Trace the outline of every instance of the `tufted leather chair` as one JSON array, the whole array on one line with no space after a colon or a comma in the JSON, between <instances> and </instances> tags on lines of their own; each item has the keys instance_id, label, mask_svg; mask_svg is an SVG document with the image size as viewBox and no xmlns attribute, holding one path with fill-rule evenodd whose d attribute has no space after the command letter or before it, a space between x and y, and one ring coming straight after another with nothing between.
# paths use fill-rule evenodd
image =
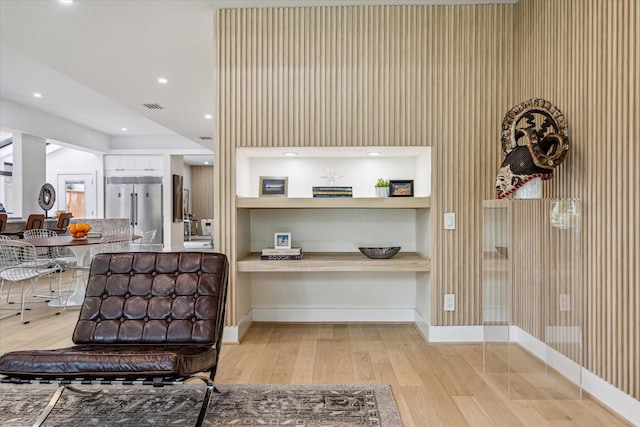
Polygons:
<instances>
[{"instance_id":1,"label":"tufted leather chair","mask_svg":"<svg viewBox=\"0 0 640 427\"><path fill-rule=\"evenodd\" d=\"M185 380L200 372L209 372L208 388L197 426L201 423L206 411L219 357L223 331L228 280L228 262L225 255L211 252L184 252L178 253L137 252L133 253L106 253L95 255L91 265L86 294L73 335L74 346L64 349L16 351L0 356L0 374L6 375L3 382L22 382L29 380L58 381L62 382L94 380L99 383L138 380L143 383L159 386Z\"/></svg>"}]
</instances>

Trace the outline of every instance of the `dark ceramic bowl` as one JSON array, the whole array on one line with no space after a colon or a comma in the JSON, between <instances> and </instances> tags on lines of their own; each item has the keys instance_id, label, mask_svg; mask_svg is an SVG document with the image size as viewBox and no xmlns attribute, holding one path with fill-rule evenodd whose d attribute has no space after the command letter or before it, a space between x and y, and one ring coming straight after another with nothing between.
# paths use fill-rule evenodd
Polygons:
<instances>
[{"instance_id":1,"label":"dark ceramic bowl","mask_svg":"<svg viewBox=\"0 0 640 427\"><path fill-rule=\"evenodd\" d=\"M388 259L394 256L400 251L401 247L359 247L359 249L363 254L369 258L374 259Z\"/></svg>"},{"instance_id":2,"label":"dark ceramic bowl","mask_svg":"<svg viewBox=\"0 0 640 427\"><path fill-rule=\"evenodd\" d=\"M497 246L495 247L499 254L505 257L508 257L508 247L501 246Z\"/></svg>"}]
</instances>

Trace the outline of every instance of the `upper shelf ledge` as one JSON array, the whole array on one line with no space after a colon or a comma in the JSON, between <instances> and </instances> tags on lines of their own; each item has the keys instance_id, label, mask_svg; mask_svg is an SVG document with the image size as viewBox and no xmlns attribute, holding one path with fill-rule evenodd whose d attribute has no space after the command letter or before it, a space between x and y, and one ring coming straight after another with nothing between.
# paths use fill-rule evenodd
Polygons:
<instances>
[{"instance_id":1,"label":"upper shelf ledge","mask_svg":"<svg viewBox=\"0 0 640 427\"><path fill-rule=\"evenodd\" d=\"M330 209L334 208L385 209L417 209L430 208L431 201L430 197L389 197L353 198L349 197L341 198L300 198L278 197L237 197L237 208L270 209L282 209L301 208L318 209L323 208Z\"/></svg>"}]
</instances>

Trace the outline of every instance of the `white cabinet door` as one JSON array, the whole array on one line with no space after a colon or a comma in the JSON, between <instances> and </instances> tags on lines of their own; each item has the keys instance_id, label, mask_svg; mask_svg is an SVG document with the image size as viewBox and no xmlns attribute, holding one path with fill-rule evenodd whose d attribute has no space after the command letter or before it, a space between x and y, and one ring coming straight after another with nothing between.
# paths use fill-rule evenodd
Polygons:
<instances>
[{"instance_id":1,"label":"white cabinet door","mask_svg":"<svg viewBox=\"0 0 640 427\"><path fill-rule=\"evenodd\" d=\"M105 170L129 170L134 169L134 156L118 155L105 155L104 160Z\"/></svg>"},{"instance_id":2,"label":"white cabinet door","mask_svg":"<svg viewBox=\"0 0 640 427\"><path fill-rule=\"evenodd\" d=\"M162 157L155 155L137 155L133 156L134 164L134 169L139 170L157 170L162 169Z\"/></svg>"}]
</instances>

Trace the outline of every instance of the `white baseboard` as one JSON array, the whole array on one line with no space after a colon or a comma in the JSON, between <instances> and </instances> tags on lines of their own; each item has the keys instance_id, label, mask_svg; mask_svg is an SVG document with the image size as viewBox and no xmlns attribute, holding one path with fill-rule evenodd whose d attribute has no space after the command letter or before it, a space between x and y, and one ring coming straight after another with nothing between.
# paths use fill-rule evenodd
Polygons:
<instances>
[{"instance_id":1,"label":"white baseboard","mask_svg":"<svg viewBox=\"0 0 640 427\"><path fill-rule=\"evenodd\" d=\"M246 333L250 328L253 322L252 312L251 311L241 319L237 326L225 326L223 332L223 343L232 344L239 344L241 340Z\"/></svg>"},{"instance_id":2,"label":"white baseboard","mask_svg":"<svg viewBox=\"0 0 640 427\"><path fill-rule=\"evenodd\" d=\"M238 326L224 326L223 333L223 344L239 344L240 342L238 331Z\"/></svg>"},{"instance_id":3,"label":"white baseboard","mask_svg":"<svg viewBox=\"0 0 640 427\"><path fill-rule=\"evenodd\" d=\"M636 426L640 426L640 401L634 398L606 381L584 367L580 368L578 364L547 345L520 328L512 327L512 334L513 340L539 358L546 361L548 365L563 375L575 384L579 384L580 378L582 382L582 389L588 393L622 417ZM576 331L569 331L570 336L574 335Z\"/></svg>"},{"instance_id":4,"label":"white baseboard","mask_svg":"<svg viewBox=\"0 0 640 427\"><path fill-rule=\"evenodd\" d=\"M253 321L268 322L382 322L414 322L414 309L398 309L374 308L370 309L354 308L339 309L331 308L320 308L316 309L310 308L299 309L267 308L253 308Z\"/></svg>"},{"instance_id":5,"label":"white baseboard","mask_svg":"<svg viewBox=\"0 0 640 427\"><path fill-rule=\"evenodd\" d=\"M468 343L479 342L483 342L483 326L429 326L428 333L428 340L431 342L438 342L442 343L449 342L463 342Z\"/></svg>"}]
</instances>

